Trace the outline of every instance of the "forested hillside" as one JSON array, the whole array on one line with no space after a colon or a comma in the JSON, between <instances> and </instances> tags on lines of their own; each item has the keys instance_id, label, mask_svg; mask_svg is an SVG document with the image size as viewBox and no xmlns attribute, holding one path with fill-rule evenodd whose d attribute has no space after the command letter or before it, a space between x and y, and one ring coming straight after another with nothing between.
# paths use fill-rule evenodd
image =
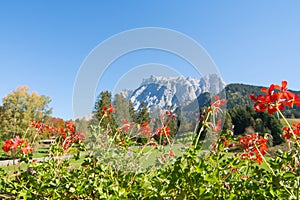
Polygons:
<instances>
[{"instance_id":1,"label":"forested hillside","mask_svg":"<svg viewBox=\"0 0 300 200\"><path fill-rule=\"evenodd\" d=\"M261 89L264 88L260 86L256 86L241 84L230 84L225 87L226 101L227 102L226 109L227 114L224 126L225 129L229 129L233 127L234 134L238 135L248 133L254 132L258 132L262 134L268 133L272 135L274 144L279 144L284 140L280 137L282 130L282 126L278 117L276 114L271 115L264 113L258 113L254 111L253 107L253 103L250 99L248 95L253 94L256 96L262 94ZM195 119L193 117L199 108L204 108L208 106L211 101L212 95L208 93L203 93L198 96L197 100L182 108L183 114L184 117L191 121ZM297 107L293 108L287 108L283 111L284 115L290 118L300 118L300 109ZM296 94L300 95L300 91L291 91Z\"/></svg>"},{"instance_id":2,"label":"forested hillside","mask_svg":"<svg viewBox=\"0 0 300 200\"><path fill-rule=\"evenodd\" d=\"M237 106L243 106L248 105L252 106L253 104L249 97L250 94L254 94L256 96L260 94L262 94L261 89L264 88L260 86L256 86L241 84L230 84L225 87L227 103L227 109L231 110L232 109ZM283 112L286 117L291 118L300 118L300 110L299 106L294 108L286 108ZM300 91L290 91L296 94L300 95Z\"/></svg>"}]
</instances>

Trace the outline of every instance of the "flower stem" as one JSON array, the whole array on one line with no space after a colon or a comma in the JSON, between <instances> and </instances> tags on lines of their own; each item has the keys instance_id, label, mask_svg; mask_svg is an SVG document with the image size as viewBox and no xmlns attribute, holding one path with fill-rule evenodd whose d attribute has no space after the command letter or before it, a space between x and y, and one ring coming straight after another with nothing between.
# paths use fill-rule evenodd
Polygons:
<instances>
[{"instance_id":1,"label":"flower stem","mask_svg":"<svg viewBox=\"0 0 300 200\"><path fill-rule=\"evenodd\" d=\"M204 130L205 125L204 125L208 120L210 116L211 112L208 112L208 113L204 122L203 124L202 122L202 126L198 134L197 138L195 142L194 148L196 148L198 144L201 134ZM193 131L196 132L196 131L197 130ZM197 127L198 129L198 126Z\"/></svg>"},{"instance_id":2,"label":"flower stem","mask_svg":"<svg viewBox=\"0 0 300 200\"><path fill-rule=\"evenodd\" d=\"M263 156L261 152L258 148L256 144L255 143L255 147L256 149L259 153L263 160L266 164L268 168L269 168L273 175L274 176L276 176L275 172L273 170L269 164L266 160L264 156ZM295 197L295 195L290 192L284 184L283 186L284 188L291 196Z\"/></svg>"},{"instance_id":3,"label":"flower stem","mask_svg":"<svg viewBox=\"0 0 300 200\"><path fill-rule=\"evenodd\" d=\"M279 109L280 108L276 107L279 114L287 125L293 136L298 147L300 148L300 145L297 140L297 136L295 135L291 126L285 117Z\"/></svg>"},{"instance_id":4,"label":"flower stem","mask_svg":"<svg viewBox=\"0 0 300 200\"><path fill-rule=\"evenodd\" d=\"M262 158L264 162L265 162L267 166L270 170L274 176L276 175L272 168L266 160L265 157L264 157L259 149L256 144L254 144L256 149L259 153L259 154Z\"/></svg>"}]
</instances>

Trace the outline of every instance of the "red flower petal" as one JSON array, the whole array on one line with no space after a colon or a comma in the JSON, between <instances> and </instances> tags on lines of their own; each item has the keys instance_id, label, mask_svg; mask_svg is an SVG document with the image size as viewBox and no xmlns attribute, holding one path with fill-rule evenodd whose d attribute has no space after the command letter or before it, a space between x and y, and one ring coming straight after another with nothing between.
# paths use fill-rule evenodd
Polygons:
<instances>
[{"instance_id":1,"label":"red flower petal","mask_svg":"<svg viewBox=\"0 0 300 200\"><path fill-rule=\"evenodd\" d=\"M282 81L282 83L281 90L285 90L287 85L287 81Z\"/></svg>"}]
</instances>

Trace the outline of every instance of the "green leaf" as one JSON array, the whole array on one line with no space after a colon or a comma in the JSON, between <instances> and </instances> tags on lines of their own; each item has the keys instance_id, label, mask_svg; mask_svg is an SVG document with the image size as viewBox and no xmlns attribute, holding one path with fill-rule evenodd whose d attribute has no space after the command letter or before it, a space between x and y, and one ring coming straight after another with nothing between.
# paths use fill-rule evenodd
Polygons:
<instances>
[{"instance_id":1,"label":"green leaf","mask_svg":"<svg viewBox=\"0 0 300 200\"><path fill-rule=\"evenodd\" d=\"M285 178L294 178L295 176L295 174L291 172L287 172L282 176Z\"/></svg>"},{"instance_id":2,"label":"green leaf","mask_svg":"<svg viewBox=\"0 0 300 200\"><path fill-rule=\"evenodd\" d=\"M271 188L270 187L270 192L273 197L275 197L275 193L273 189Z\"/></svg>"}]
</instances>

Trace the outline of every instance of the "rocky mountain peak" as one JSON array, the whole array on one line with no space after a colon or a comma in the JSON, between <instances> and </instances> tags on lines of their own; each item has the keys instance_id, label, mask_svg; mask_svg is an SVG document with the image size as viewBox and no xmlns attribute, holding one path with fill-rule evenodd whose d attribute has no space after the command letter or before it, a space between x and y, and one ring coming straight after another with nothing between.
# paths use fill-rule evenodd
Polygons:
<instances>
[{"instance_id":1,"label":"rocky mountain peak","mask_svg":"<svg viewBox=\"0 0 300 200\"><path fill-rule=\"evenodd\" d=\"M142 101L146 101L145 102L148 108L170 109L173 110L179 106L185 105L191 102L197 98L201 93L207 92L215 94L221 91L227 84L216 74L210 74L199 79L190 77L186 78L182 76L174 77L169 77L155 76L153 75L148 78L143 80L139 87L133 91L126 91L122 92L123 96L129 99L133 102L135 109L139 109Z\"/></svg>"}]
</instances>

